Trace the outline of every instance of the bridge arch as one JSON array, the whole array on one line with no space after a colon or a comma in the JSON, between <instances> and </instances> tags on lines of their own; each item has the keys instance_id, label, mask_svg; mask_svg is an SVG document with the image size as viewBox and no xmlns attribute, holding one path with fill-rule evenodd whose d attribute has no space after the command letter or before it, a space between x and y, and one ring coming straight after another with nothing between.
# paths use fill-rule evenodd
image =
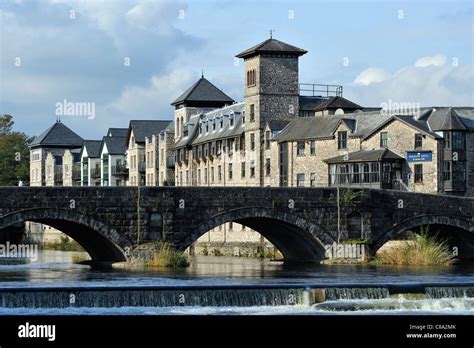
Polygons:
<instances>
[{"instance_id":1,"label":"bridge arch","mask_svg":"<svg viewBox=\"0 0 474 348\"><path fill-rule=\"evenodd\" d=\"M460 258L474 258L474 225L466 220L448 216L436 215L423 215L407 219L398 224L388 231L375 242L372 249L374 254L387 242L396 238L405 231L412 230L416 230L427 226L431 227L433 232L438 232L439 229L451 229L448 232L440 233L440 237L443 239L447 239L450 246L456 246L459 250L459 254Z\"/></svg>"},{"instance_id":2,"label":"bridge arch","mask_svg":"<svg viewBox=\"0 0 474 348\"><path fill-rule=\"evenodd\" d=\"M250 228L258 232L273 244L283 255L286 261L319 261L325 258L325 245L332 244L334 240L327 231L320 226L314 224L299 216L271 209L259 207L249 207L245 208L239 208L220 213L212 217L201 224L178 245L184 250L201 236L212 229L226 223L235 222Z\"/></svg>"},{"instance_id":3,"label":"bridge arch","mask_svg":"<svg viewBox=\"0 0 474 348\"><path fill-rule=\"evenodd\" d=\"M115 231L110 229L107 225L97 220L74 211L61 209L41 208L35 208L14 212L0 217L0 231L10 226L28 221L46 224L64 233L72 238L77 242L88 252L91 257L93 262L121 262L127 260L124 248L131 245L129 241Z\"/></svg>"}]
</instances>

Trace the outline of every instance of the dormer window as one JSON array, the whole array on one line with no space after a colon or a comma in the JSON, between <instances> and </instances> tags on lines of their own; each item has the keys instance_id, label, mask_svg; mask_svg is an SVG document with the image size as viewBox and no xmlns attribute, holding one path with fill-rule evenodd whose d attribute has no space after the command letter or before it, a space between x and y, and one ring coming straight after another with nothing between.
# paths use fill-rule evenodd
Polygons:
<instances>
[{"instance_id":1,"label":"dormer window","mask_svg":"<svg viewBox=\"0 0 474 348\"><path fill-rule=\"evenodd\" d=\"M230 125L231 127L234 126L234 114L231 114L229 120Z\"/></svg>"},{"instance_id":2,"label":"dormer window","mask_svg":"<svg viewBox=\"0 0 474 348\"><path fill-rule=\"evenodd\" d=\"M220 117L220 127L222 130L223 126L223 117Z\"/></svg>"},{"instance_id":3,"label":"dormer window","mask_svg":"<svg viewBox=\"0 0 474 348\"><path fill-rule=\"evenodd\" d=\"M199 134L202 134L202 123L200 123L199 126Z\"/></svg>"},{"instance_id":4,"label":"dormer window","mask_svg":"<svg viewBox=\"0 0 474 348\"><path fill-rule=\"evenodd\" d=\"M206 134L209 130L209 126L207 121L206 120L206 125L205 130L206 128Z\"/></svg>"},{"instance_id":5,"label":"dormer window","mask_svg":"<svg viewBox=\"0 0 474 348\"><path fill-rule=\"evenodd\" d=\"M242 114L242 124L245 124L245 120L246 122L245 117L245 111L243 111Z\"/></svg>"},{"instance_id":6,"label":"dormer window","mask_svg":"<svg viewBox=\"0 0 474 348\"><path fill-rule=\"evenodd\" d=\"M215 118L213 119L212 128L214 130L216 130L216 119Z\"/></svg>"}]
</instances>

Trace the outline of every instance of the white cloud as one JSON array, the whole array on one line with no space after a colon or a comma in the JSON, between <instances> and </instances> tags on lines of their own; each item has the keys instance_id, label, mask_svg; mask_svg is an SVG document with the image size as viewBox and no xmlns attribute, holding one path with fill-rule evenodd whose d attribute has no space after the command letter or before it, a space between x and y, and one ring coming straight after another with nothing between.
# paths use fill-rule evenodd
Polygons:
<instances>
[{"instance_id":1,"label":"white cloud","mask_svg":"<svg viewBox=\"0 0 474 348\"><path fill-rule=\"evenodd\" d=\"M133 118L149 116L172 116L171 113L172 110L170 106L171 101L178 97L182 92L198 79L197 75L192 72L192 70L184 68L179 68L171 71L164 75L158 76L153 76L150 80L147 86L127 86L123 91L120 97L109 105L110 108L128 116Z\"/></svg>"},{"instance_id":2,"label":"white cloud","mask_svg":"<svg viewBox=\"0 0 474 348\"><path fill-rule=\"evenodd\" d=\"M381 69L373 68L368 69L359 74L351 86L345 87L345 96L364 106L378 106L391 100L397 102L416 102L423 106L474 106L474 67L468 64L456 66L445 64L446 58L440 54L432 57L425 57L418 59L414 65L403 67L391 75Z\"/></svg>"},{"instance_id":3,"label":"white cloud","mask_svg":"<svg viewBox=\"0 0 474 348\"><path fill-rule=\"evenodd\" d=\"M368 86L374 83L379 83L384 81L390 78L390 74L389 74L382 69L378 68L370 68L361 72L356 78L353 83L356 85Z\"/></svg>"},{"instance_id":4,"label":"white cloud","mask_svg":"<svg viewBox=\"0 0 474 348\"><path fill-rule=\"evenodd\" d=\"M437 66L435 67L443 66L446 62L446 57L442 55L438 54L436 55L423 57L419 59L415 62L415 67L419 67L422 68L430 66Z\"/></svg>"}]
</instances>

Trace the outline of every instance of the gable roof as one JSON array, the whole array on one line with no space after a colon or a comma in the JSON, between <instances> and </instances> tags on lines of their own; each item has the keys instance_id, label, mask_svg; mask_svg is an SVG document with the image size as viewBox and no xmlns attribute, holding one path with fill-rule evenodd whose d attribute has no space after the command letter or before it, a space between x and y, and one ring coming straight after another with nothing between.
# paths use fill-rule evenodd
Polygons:
<instances>
[{"instance_id":1,"label":"gable roof","mask_svg":"<svg viewBox=\"0 0 474 348\"><path fill-rule=\"evenodd\" d=\"M170 105L176 105L185 102L218 102L230 104L234 103L234 100L227 95L210 82L206 78L202 77L190 87L176 99Z\"/></svg>"},{"instance_id":2,"label":"gable roof","mask_svg":"<svg viewBox=\"0 0 474 348\"><path fill-rule=\"evenodd\" d=\"M308 52L305 50L273 38L270 38L240 53L235 56L238 58L246 58L260 54L264 53L279 54L277 53L299 56L306 54Z\"/></svg>"},{"instance_id":3,"label":"gable roof","mask_svg":"<svg viewBox=\"0 0 474 348\"><path fill-rule=\"evenodd\" d=\"M128 133L128 128L109 128L107 134L107 136L114 137L126 137Z\"/></svg>"},{"instance_id":4,"label":"gable roof","mask_svg":"<svg viewBox=\"0 0 474 348\"><path fill-rule=\"evenodd\" d=\"M108 154L113 155L124 155L128 147L127 144L127 138L125 137L111 136L104 136L102 140L100 151L101 154L105 144L106 148L107 146Z\"/></svg>"},{"instance_id":5,"label":"gable roof","mask_svg":"<svg viewBox=\"0 0 474 348\"><path fill-rule=\"evenodd\" d=\"M67 147L81 147L82 145L83 139L69 128L62 123L58 121L33 140L29 147L49 146L60 147L58 146Z\"/></svg>"},{"instance_id":6,"label":"gable roof","mask_svg":"<svg viewBox=\"0 0 474 348\"><path fill-rule=\"evenodd\" d=\"M170 122L173 122L169 120L130 120L129 126L127 134L126 141L128 143L130 139L131 134L132 130L135 138L135 143L145 143L145 137L150 137L153 135L159 134L162 130L166 129Z\"/></svg>"},{"instance_id":7,"label":"gable roof","mask_svg":"<svg viewBox=\"0 0 474 348\"><path fill-rule=\"evenodd\" d=\"M100 153L102 141L100 140L84 140L83 145L81 152L81 157L84 150L85 148L87 151L88 158L100 158Z\"/></svg>"},{"instance_id":8,"label":"gable roof","mask_svg":"<svg viewBox=\"0 0 474 348\"><path fill-rule=\"evenodd\" d=\"M440 136L432 131L426 121L413 119L413 116L395 115L395 116L377 111L370 112L358 112L341 115L333 115L314 117L307 117L297 118L291 121L274 139L279 142L300 140L324 138L331 138L341 123L345 123L351 130L350 137L360 137L367 138L392 121L397 120L417 130L434 138L440 138Z\"/></svg>"}]
</instances>

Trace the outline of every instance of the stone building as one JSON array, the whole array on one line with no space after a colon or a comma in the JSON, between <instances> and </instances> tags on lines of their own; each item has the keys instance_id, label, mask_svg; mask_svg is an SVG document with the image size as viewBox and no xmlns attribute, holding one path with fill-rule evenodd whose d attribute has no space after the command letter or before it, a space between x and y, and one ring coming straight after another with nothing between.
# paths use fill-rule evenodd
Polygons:
<instances>
[{"instance_id":1,"label":"stone building","mask_svg":"<svg viewBox=\"0 0 474 348\"><path fill-rule=\"evenodd\" d=\"M59 120L33 140L30 146L30 186L70 186L78 184L77 177L74 181L73 172L73 166L79 161L79 152L82 147L83 139ZM65 236L61 232L49 226L37 223L27 222L25 226L28 240L39 244L60 242L61 236Z\"/></svg>"},{"instance_id":2,"label":"stone building","mask_svg":"<svg viewBox=\"0 0 474 348\"><path fill-rule=\"evenodd\" d=\"M314 187L337 186L366 187L403 190L427 193L438 193L462 195L472 195L473 180L472 139L474 108L464 108L436 107L438 108L422 108L419 115L406 115L392 114L379 111L294 119L271 141L271 156L279 158L278 174L280 186L297 186Z\"/></svg>"},{"instance_id":3,"label":"stone building","mask_svg":"<svg viewBox=\"0 0 474 348\"><path fill-rule=\"evenodd\" d=\"M155 120L131 120L129 126L126 139L127 149L127 162L129 173L128 185L133 186L146 185L146 170L147 166L146 159L146 138L151 139L151 135L156 135L167 128L171 121ZM156 159L150 157L148 158L149 166L151 161L155 163ZM150 181L154 183L154 178Z\"/></svg>"},{"instance_id":4,"label":"stone building","mask_svg":"<svg viewBox=\"0 0 474 348\"><path fill-rule=\"evenodd\" d=\"M173 122L169 122L169 125L164 129L159 132L159 134L154 134L150 137L145 137L146 165L146 186L157 186L174 185L174 154L172 150L175 134Z\"/></svg>"}]
</instances>

